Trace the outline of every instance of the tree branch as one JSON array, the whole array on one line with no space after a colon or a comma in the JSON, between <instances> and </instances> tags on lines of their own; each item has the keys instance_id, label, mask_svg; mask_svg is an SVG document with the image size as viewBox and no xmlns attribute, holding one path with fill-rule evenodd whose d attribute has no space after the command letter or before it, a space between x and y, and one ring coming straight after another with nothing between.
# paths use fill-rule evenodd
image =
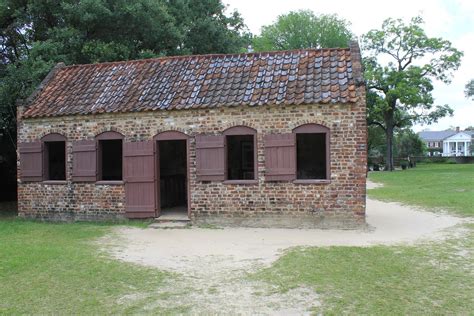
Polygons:
<instances>
[{"instance_id":1,"label":"tree branch","mask_svg":"<svg viewBox=\"0 0 474 316\"><path fill-rule=\"evenodd\" d=\"M368 123L369 125L373 125L378 126L384 130L385 132L386 130L386 129L380 122L374 121L369 120Z\"/></svg>"},{"instance_id":2,"label":"tree branch","mask_svg":"<svg viewBox=\"0 0 474 316\"><path fill-rule=\"evenodd\" d=\"M411 55L407 62L406 61L405 65L404 65L399 69L402 71L406 69L408 65L410 65L412 62L413 55Z\"/></svg>"},{"instance_id":3,"label":"tree branch","mask_svg":"<svg viewBox=\"0 0 474 316\"><path fill-rule=\"evenodd\" d=\"M370 85L366 88L370 90L371 89L373 89L384 92L385 94L387 91L388 90L384 88L376 85Z\"/></svg>"}]
</instances>

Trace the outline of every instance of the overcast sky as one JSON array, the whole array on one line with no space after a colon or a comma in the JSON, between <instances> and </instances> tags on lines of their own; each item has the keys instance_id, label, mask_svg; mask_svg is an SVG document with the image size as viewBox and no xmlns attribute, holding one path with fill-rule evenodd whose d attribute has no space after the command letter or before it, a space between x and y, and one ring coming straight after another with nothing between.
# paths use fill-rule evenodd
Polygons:
<instances>
[{"instance_id":1,"label":"overcast sky","mask_svg":"<svg viewBox=\"0 0 474 316\"><path fill-rule=\"evenodd\" d=\"M341 17L351 22L353 31L357 37L372 29L380 28L384 19L391 17L409 20L412 16L421 15L425 20L425 30L430 37L441 37L451 41L455 48L463 51L464 55L460 69L456 72L450 85L436 82L434 92L435 104L449 104L455 111L453 117L447 117L429 126L417 126L413 129L418 131L426 128L432 130L445 129L451 126L458 126L462 129L470 125L474 125L474 102L465 98L464 93L464 87L468 80L474 77L474 0L409 0L387 1L365 0L359 1L343 0L335 1L301 0L222 0L229 5L229 10L237 9L242 15L252 34L259 34L261 26L273 23L279 15L294 10L309 9L316 13L336 13Z\"/></svg>"}]
</instances>

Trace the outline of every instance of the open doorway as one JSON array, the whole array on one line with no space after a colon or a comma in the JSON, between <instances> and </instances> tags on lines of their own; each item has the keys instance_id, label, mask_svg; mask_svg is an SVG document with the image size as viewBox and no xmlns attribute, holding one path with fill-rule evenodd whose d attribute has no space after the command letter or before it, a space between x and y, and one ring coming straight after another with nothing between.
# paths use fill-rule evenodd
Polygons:
<instances>
[{"instance_id":1,"label":"open doorway","mask_svg":"<svg viewBox=\"0 0 474 316\"><path fill-rule=\"evenodd\" d=\"M188 205L187 182L187 140L158 140L159 178L159 191L160 215L187 215Z\"/></svg>"}]
</instances>

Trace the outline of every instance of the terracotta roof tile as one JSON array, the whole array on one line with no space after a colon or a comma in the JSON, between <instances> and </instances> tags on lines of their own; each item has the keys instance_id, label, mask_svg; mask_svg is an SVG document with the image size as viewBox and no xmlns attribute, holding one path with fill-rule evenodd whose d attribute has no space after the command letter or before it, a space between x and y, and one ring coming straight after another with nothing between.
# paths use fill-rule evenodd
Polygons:
<instances>
[{"instance_id":1,"label":"terracotta roof tile","mask_svg":"<svg viewBox=\"0 0 474 316\"><path fill-rule=\"evenodd\" d=\"M78 65L56 68L54 72L32 97L24 113L24 117L34 117L100 113L182 109L243 105L339 103L351 103L357 101L356 84L352 68L353 62L360 62L360 56L354 56L351 49L316 49L229 55L203 55L174 57L85 65Z\"/></svg>"}]
</instances>

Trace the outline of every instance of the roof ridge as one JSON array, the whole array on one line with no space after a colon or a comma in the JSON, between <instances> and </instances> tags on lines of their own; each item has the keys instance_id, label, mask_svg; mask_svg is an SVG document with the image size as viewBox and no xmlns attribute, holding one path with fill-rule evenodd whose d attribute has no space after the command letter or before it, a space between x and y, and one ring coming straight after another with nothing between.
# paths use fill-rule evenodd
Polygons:
<instances>
[{"instance_id":1,"label":"roof ridge","mask_svg":"<svg viewBox=\"0 0 474 316\"><path fill-rule=\"evenodd\" d=\"M62 66L63 69L71 68L84 67L88 67L104 65L124 64L131 63L140 63L157 61L168 60L193 59L203 58L226 57L251 56L273 55L291 53L301 52L332 51L348 51L352 50L348 47L338 47L334 48L309 48L299 49L281 50L277 50L257 52L247 52L227 54L222 53L202 54L177 55L147 58L140 59L136 59L117 61L101 62L97 63L77 64Z\"/></svg>"}]
</instances>

